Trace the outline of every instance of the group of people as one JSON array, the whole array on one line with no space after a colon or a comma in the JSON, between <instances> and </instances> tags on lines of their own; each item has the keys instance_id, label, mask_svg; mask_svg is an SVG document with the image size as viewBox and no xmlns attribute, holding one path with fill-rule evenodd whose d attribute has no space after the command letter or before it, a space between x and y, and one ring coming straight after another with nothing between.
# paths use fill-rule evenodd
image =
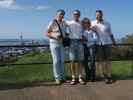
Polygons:
<instances>
[{"instance_id":1,"label":"group of people","mask_svg":"<svg viewBox=\"0 0 133 100\"><path fill-rule=\"evenodd\" d=\"M85 84L87 80L95 81L96 79L96 65L100 66L101 65L103 69L103 74L105 78L105 82L108 83L112 83L111 60L110 62L111 52L111 47L107 44L111 44L115 45L115 41L112 31L111 33L111 28L110 24L106 21L104 20L103 16L103 12L100 10L96 10L96 19L95 21L91 21L88 17L86 17L81 20L80 19L81 12L78 10L74 10L72 13L72 20L68 21L63 20L65 13L64 9L60 9L56 12L55 16L48 26L48 30L47 35L49 37L50 43L50 48L53 61L53 71L56 83L59 84L66 82L64 67L65 66L64 61L64 48L63 43L62 43L64 38L62 37L68 37L70 41L70 45L68 46L69 50L69 55L71 74L72 78L70 82L71 85L75 85L76 83ZM96 56L98 56L99 60L100 61L96 64L95 61ZM89 60L90 64L87 64Z\"/></svg>"}]
</instances>

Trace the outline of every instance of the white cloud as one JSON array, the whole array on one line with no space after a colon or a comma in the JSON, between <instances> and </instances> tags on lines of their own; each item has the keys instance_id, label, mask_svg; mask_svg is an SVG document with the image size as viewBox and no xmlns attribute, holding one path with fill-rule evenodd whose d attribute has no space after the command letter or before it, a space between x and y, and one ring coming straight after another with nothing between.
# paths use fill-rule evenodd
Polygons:
<instances>
[{"instance_id":1,"label":"white cloud","mask_svg":"<svg viewBox=\"0 0 133 100\"><path fill-rule=\"evenodd\" d=\"M40 10L38 11L49 9L47 8L51 8L51 7L44 5L33 6L29 5L29 6L20 5L16 4L16 0L0 0L0 8L6 9L19 10Z\"/></svg>"},{"instance_id":2,"label":"white cloud","mask_svg":"<svg viewBox=\"0 0 133 100\"><path fill-rule=\"evenodd\" d=\"M41 5L38 6L34 9L39 10L44 10L47 9L52 7Z\"/></svg>"},{"instance_id":3,"label":"white cloud","mask_svg":"<svg viewBox=\"0 0 133 100\"><path fill-rule=\"evenodd\" d=\"M3 8L10 8L14 7L14 6L16 2L16 0L0 0L0 7Z\"/></svg>"}]
</instances>

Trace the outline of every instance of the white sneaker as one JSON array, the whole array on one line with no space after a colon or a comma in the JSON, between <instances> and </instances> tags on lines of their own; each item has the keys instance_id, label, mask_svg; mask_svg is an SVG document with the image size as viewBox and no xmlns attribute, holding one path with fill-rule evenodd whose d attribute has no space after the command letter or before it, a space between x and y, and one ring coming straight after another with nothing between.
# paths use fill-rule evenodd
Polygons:
<instances>
[{"instance_id":1,"label":"white sneaker","mask_svg":"<svg viewBox=\"0 0 133 100\"><path fill-rule=\"evenodd\" d=\"M79 82L81 85L85 85L85 81L81 78L79 78Z\"/></svg>"},{"instance_id":2,"label":"white sneaker","mask_svg":"<svg viewBox=\"0 0 133 100\"><path fill-rule=\"evenodd\" d=\"M56 82L57 85L60 85L61 83L61 81L57 79Z\"/></svg>"}]
</instances>

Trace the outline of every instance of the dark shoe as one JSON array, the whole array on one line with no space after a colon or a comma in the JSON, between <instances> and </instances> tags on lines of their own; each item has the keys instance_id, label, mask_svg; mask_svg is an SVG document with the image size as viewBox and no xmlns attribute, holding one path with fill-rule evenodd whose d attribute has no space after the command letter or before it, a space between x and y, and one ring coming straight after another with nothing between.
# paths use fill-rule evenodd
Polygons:
<instances>
[{"instance_id":1,"label":"dark shoe","mask_svg":"<svg viewBox=\"0 0 133 100\"><path fill-rule=\"evenodd\" d=\"M89 80L92 82L96 82L96 80L94 79Z\"/></svg>"},{"instance_id":2,"label":"dark shoe","mask_svg":"<svg viewBox=\"0 0 133 100\"><path fill-rule=\"evenodd\" d=\"M96 78L91 78L90 81L92 82L96 82Z\"/></svg>"},{"instance_id":3,"label":"dark shoe","mask_svg":"<svg viewBox=\"0 0 133 100\"><path fill-rule=\"evenodd\" d=\"M109 77L105 79L105 83L108 84L112 84L113 82L112 78L110 77Z\"/></svg>"},{"instance_id":4,"label":"dark shoe","mask_svg":"<svg viewBox=\"0 0 133 100\"><path fill-rule=\"evenodd\" d=\"M71 82L67 80L63 80L60 82L65 83L69 83Z\"/></svg>"}]
</instances>

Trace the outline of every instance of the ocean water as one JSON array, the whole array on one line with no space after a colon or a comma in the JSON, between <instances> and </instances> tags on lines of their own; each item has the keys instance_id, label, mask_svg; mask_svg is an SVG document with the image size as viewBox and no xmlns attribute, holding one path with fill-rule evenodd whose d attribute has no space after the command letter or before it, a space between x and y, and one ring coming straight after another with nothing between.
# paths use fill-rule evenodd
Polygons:
<instances>
[{"instance_id":1,"label":"ocean water","mask_svg":"<svg viewBox=\"0 0 133 100\"><path fill-rule=\"evenodd\" d=\"M21 40L17 39L0 39L0 45L21 45L22 41L21 43ZM46 40L42 39L33 39L35 40L31 39L26 39L22 40L23 42L25 44L48 44L50 43Z\"/></svg>"}]
</instances>

